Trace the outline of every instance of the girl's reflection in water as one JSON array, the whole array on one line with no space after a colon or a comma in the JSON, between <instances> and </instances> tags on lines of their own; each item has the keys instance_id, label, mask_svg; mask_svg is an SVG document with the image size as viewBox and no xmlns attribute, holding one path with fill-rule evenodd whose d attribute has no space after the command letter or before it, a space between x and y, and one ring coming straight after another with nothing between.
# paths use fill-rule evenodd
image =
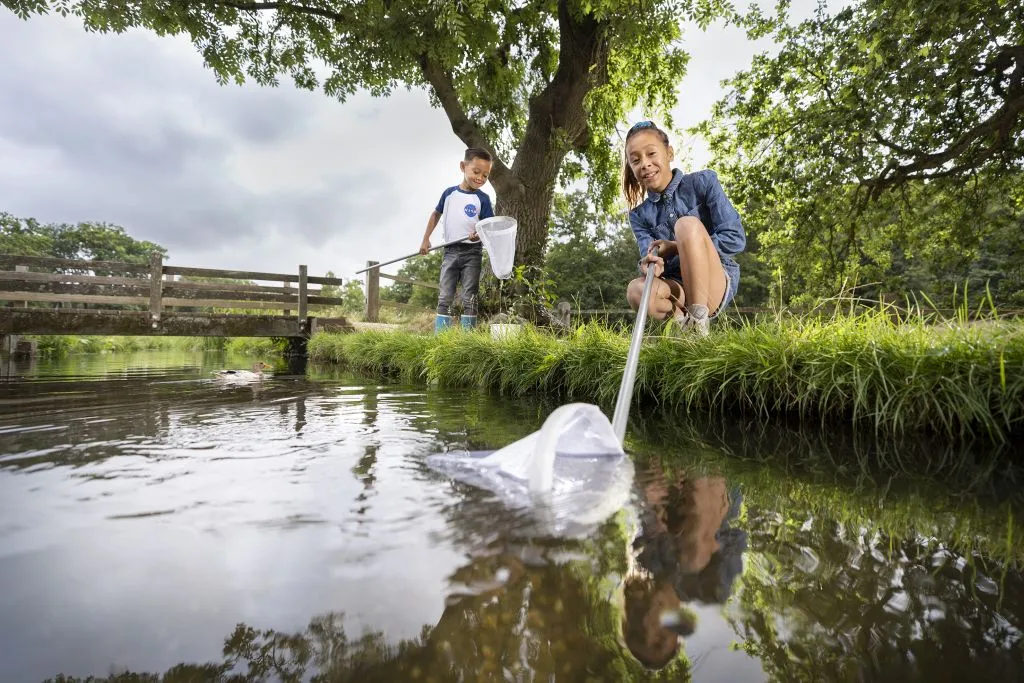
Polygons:
<instances>
[{"instance_id":1,"label":"girl's reflection in water","mask_svg":"<svg viewBox=\"0 0 1024 683\"><path fill-rule=\"evenodd\" d=\"M657 464L637 477L641 495L640 528L633 545L635 563L625 581L624 594L623 636L626 644L634 656L648 668L662 668L678 654L681 638L692 634L696 627L696 616L684 607L684 602L724 603L730 594L734 580L742 572L742 554L747 544L747 532L731 526L739 515L742 499L738 487L729 488L724 478L716 476L694 476L685 472L668 475Z\"/></svg>"}]
</instances>

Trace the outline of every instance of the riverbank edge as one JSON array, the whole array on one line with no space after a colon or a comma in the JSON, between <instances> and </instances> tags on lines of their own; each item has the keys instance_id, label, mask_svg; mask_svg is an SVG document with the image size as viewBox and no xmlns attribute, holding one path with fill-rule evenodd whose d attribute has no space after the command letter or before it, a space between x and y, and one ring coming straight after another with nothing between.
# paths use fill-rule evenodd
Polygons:
<instances>
[{"instance_id":1,"label":"riverbank edge","mask_svg":"<svg viewBox=\"0 0 1024 683\"><path fill-rule=\"evenodd\" d=\"M1024 426L1024 322L993 320L958 323L893 322L889 316L870 314L828 319L780 319L722 327L704 340L694 336L672 337L659 325L644 339L634 391L634 406L659 406L675 413L718 411L764 416L789 415L826 422L833 420L872 426L881 436L923 432L953 439L976 439L1004 444ZM585 323L559 336L525 325L514 335L494 339L488 329L465 331L455 328L435 335L396 331L315 334L308 344L309 360L339 364L359 373L450 387L484 387L512 397L536 393L610 406L615 402L629 345L628 330L616 331L598 323Z\"/></svg>"},{"instance_id":2,"label":"riverbank edge","mask_svg":"<svg viewBox=\"0 0 1024 683\"><path fill-rule=\"evenodd\" d=\"M23 340L36 342L35 355L42 357L64 357L70 355L108 353L126 353L148 351L221 351L236 355L257 356L283 356L286 346L283 340L271 338L243 337L184 337L96 335L24 335Z\"/></svg>"}]
</instances>

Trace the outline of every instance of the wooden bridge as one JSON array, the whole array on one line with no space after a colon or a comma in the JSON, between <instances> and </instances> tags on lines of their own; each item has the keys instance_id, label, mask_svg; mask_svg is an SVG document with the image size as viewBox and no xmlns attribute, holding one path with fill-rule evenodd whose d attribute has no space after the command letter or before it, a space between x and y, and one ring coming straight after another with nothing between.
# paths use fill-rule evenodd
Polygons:
<instances>
[{"instance_id":1,"label":"wooden bridge","mask_svg":"<svg viewBox=\"0 0 1024 683\"><path fill-rule=\"evenodd\" d=\"M342 298L323 295L323 286L342 286L342 279L310 276L304 264L294 274L240 271L164 265L161 254L155 253L147 264L0 254L0 335L127 335L285 337L301 342L319 330L352 331L352 325L343 317L321 317L314 314L342 305Z\"/></svg>"}]
</instances>

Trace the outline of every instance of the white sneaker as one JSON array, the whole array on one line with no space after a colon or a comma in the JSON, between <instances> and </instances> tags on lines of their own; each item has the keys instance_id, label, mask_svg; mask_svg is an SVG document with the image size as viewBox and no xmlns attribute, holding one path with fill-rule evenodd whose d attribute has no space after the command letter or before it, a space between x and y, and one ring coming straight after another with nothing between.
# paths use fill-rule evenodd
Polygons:
<instances>
[{"instance_id":1,"label":"white sneaker","mask_svg":"<svg viewBox=\"0 0 1024 683\"><path fill-rule=\"evenodd\" d=\"M668 332L669 336L680 337L690 328L692 324L688 315L685 311L677 309L673 314Z\"/></svg>"},{"instance_id":2,"label":"white sneaker","mask_svg":"<svg viewBox=\"0 0 1024 683\"><path fill-rule=\"evenodd\" d=\"M710 320L706 306L695 305L693 306L688 306L686 311L677 310L673 315L672 322L676 329L669 333L673 336L679 337L690 332L694 332L700 337L707 337L710 333Z\"/></svg>"},{"instance_id":3,"label":"white sneaker","mask_svg":"<svg viewBox=\"0 0 1024 683\"><path fill-rule=\"evenodd\" d=\"M710 321L708 307L704 305L696 304L686 306L687 315L690 321L691 327L700 337L707 337L710 333Z\"/></svg>"}]
</instances>

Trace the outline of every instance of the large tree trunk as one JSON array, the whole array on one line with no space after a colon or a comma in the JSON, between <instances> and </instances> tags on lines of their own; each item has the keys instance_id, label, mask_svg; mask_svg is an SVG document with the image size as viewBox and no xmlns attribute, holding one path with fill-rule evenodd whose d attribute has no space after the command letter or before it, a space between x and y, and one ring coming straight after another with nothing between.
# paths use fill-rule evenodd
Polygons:
<instances>
[{"instance_id":1,"label":"large tree trunk","mask_svg":"<svg viewBox=\"0 0 1024 683\"><path fill-rule=\"evenodd\" d=\"M512 191L498 192L495 214L512 216L518 221L515 260L516 265L538 266L542 265L548 236L550 212L552 205L556 175L551 175L529 174L527 182L521 182Z\"/></svg>"},{"instance_id":2,"label":"large tree trunk","mask_svg":"<svg viewBox=\"0 0 1024 683\"><path fill-rule=\"evenodd\" d=\"M490 180L497 193L496 214L513 216L518 222L515 264L541 267L547 242L549 219L555 187L563 161L571 149L585 150L589 133L584 100L591 91L605 82L609 45L602 25L590 16L573 17L565 0L558 2L560 34L559 65L550 82L530 100L526 130L511 167L496 157ZM478 126L467 114L460 103L450 74L425 54L420 57L421 68L451 122L453 131L467 146L479 146L493 150Z\"/></svg>"}]
</instances>

